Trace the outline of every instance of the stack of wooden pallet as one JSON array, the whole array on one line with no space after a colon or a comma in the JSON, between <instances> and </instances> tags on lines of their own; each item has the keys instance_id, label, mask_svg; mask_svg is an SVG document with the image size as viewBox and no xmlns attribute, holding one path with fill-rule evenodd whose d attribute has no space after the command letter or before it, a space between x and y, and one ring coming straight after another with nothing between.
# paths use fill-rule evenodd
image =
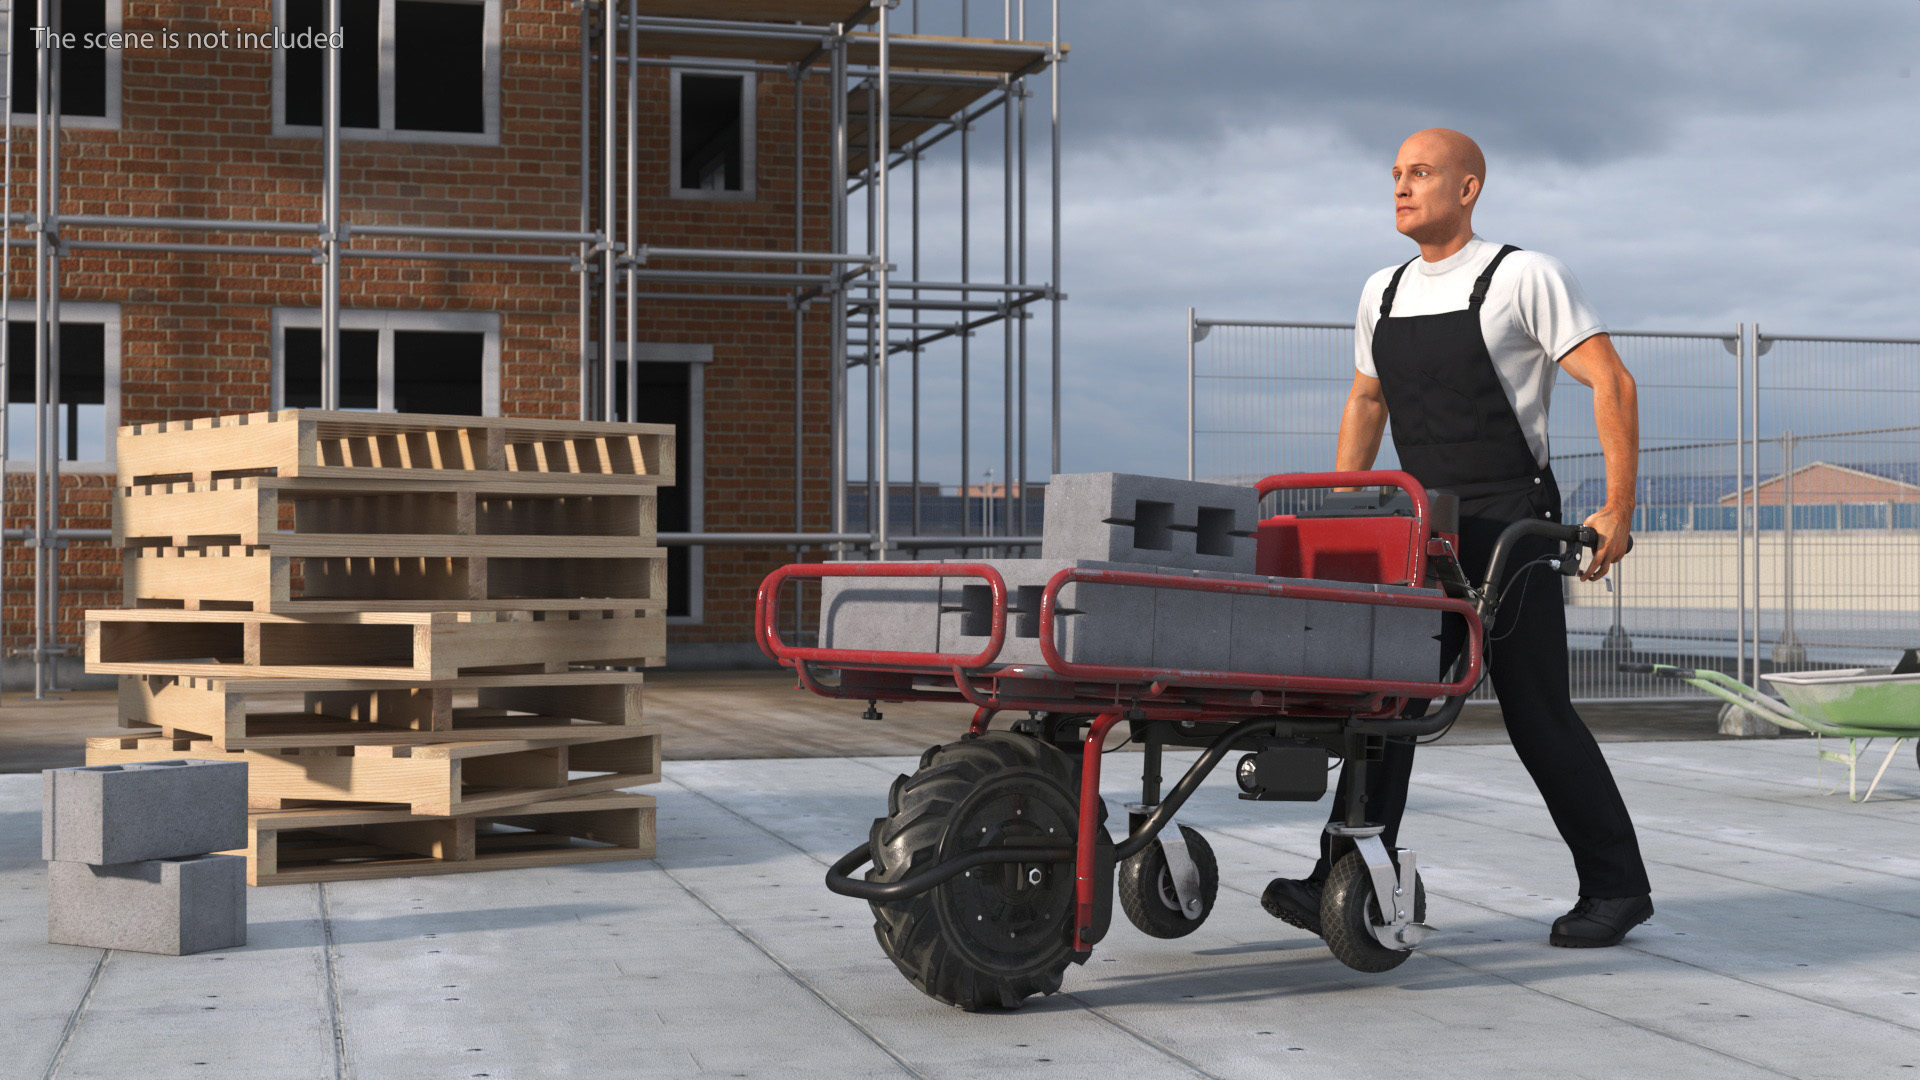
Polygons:
<instances>
[{"instance_id":1,"label":"stack of wooden pallet","mask_svg":"<svg viewBox=\"0 0 1920 1080\"><path fill-rule=\"evenodd\" d=\"M640 667L664 657L665 559L655 534L656 489L673 481L674 441L670 426L293 410L126 427L119 433L115 541L125 550L125 608L87 613L87 669L121 675L120 718L129 735L89 740L89 765L188 758L249 764L249 882L260 885L650 857L654 854L654 799L617 790L659 779L660 736L642 717Z\"/></svg>"}]
</instances>

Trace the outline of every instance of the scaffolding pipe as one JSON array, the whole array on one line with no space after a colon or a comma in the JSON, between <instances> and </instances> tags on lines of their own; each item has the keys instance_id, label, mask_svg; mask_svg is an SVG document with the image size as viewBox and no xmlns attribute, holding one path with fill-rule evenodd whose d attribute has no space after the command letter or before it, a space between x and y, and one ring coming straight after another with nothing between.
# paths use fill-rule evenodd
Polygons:
<instances>
[{"instance_id":1,"label":"scaffolding pipe","mask_svg":"<svg viewBox=\"0 0 1920 1080\"><path fill-rule=\"evenodd\" d=\"M638 201L639 197L638 130L638 66L630 63L627 69L627 162L626 195L627 280L624 299L627 381L625 399L625 418L629 423L638 421L638 298L634 253L638 248ZM627 23L626 53L630 61L638 56L638 24L630 17ZM618 286L611 278L607 283L608 303L613 303L612 293ZM610 235L614 224L609 221L608 227Z\"/></svg>"},{"instance_id":2,"label":"scaffolding pipe","mask_svg":"<svg viewBox=\"0 0 1920 1080\"><path fill-rule=\"evenodd\" d=\"M579 47L579 101L580 129L578 171L578 243L577 294L578 309L576 318L578 385L578 415L583 421L591 418L592 385L590 359L591 323L591 290L590 259L592 253L591 236L591 189L590 182L592 131L591 59L592 19L596 4L591 0L583 0L580 6ZM610 291L613 282L605 282Z\"/></svg>"},{"instance_id":3,"label":"scaffolding pipe","mask_svg":"<svg viewBox=\"0 0 1920 1080\"><path fill-rule=\"evenodd\" d=\"M147 217L108 215L73 215L63 218L63 223L69 227L80 226L92 228L134 229L176 231L254 232L325 236L324 224L226 219Z\"/></svg>"},{"instance_id":4,"label":"scaffolding pipe","mask_svg":"<svg viewBox=\"0 0 1920 1080\"><path fill-rule=\"evenodd\" d=\"M322 347L321 408L337 410L340 406L340 319L339 315L341 224L339 196L340 168L340 85L339 50L326 49L324 63L322 217L321 225L322 261ZM340 30L340 0L326 0L329 40L336 40Z\"/></svg>"},{"instance_id":5,"label":"scaffolding pipe","mask_svg":"<svg viewBox=\"0 0 1920 1080\"><path fill-rule=\"evenodd\" d=\"M1017 396L1018 436L1017 440L1018 500L1018 532L1026 533L1028 522L1029 488L1027 475L1029 426L1027 388L1029 355L1028 350L1029 322L1025 310L1017 313L1014 323L1017 335ZM1029 95L1024 75L1019 82L1016 108L1018 161L1017 270L1020 282L1025 284L1028 272L1028 143L1027 104ZM1018 32L1023 39L1026 31L1026 0L1018 0Z\"/></svg>"},{"instance_id":6,"label":"scaffolding pipe","mask_svg":"<svg viewBox=\"0 0 1920 1080\"><path fill-rule=\"evenodd\" d=\"M877 407L876 426L870 437L877 446L877 509L870 503L871 527L875 535L874 559L887 559L890 493L888 480L890 458L888 356L883 348L872 371L874 382L873 399ZM888 287L890 271L889 223L890 211L888 170L881 167L874 181L878 211L878 230L871 243L877 258L878 302L876 310L877 340L884 341L889 337ZM884 165L889 154L890 126L890 13L894 0L884 0L879 4L877 101L879 114L875 132L879 153L869 161Z\"/></svg>"},{"instance_id":7,"label":"scaffolding pipe","mask_svg":"<svg viewBox=\"0 0 1920 1080\"><path fill-rule=\"evenodd\" d=\"M970 430L971 420L970 347L972 335L970 330L959 335L960 357L960 431L959 462L960 532L962 536L970 534L971 526L968 512L970 475ZM966 285L970 277L970 134L973 117L963 113L958 128L960 136L960 170L959 183L960 205L960 267L961 301L970 298ZM969 31L969 0L961 0L961 36L966 37Z\"/></svg>"},{"instance_id":8,"label":"scaffolding pipe","mask_svg":"<svg viewBox=\"0 0 1920 1080\"><path fill-rule=\"evenodd\" d=\"M1050 476L1058 474L1062 466L1061 443L1062 340L1061 319L1061 175L1062 153L1061 133L1062 73L1061 65L1064 58L1060 49L1060 0L1051 0L1050 78L1051 146L1050 270L1049 279L1050 323Z\"/></svg>"},{"instance_id":9,"label":"scaffolding pipe","mask_svg":"<svg viewBox=\"0 0 1920 1080\"><path fill-rule=\"evenodd\" d=\"M832 532L843 535L848 529L847 482L847 382L844 358L846 344L847 292L837 279L832 286L829 371L831 403L830 407ZM846 59L843 26L835 23L830 62L829 105L832 137L830 172L830 210L831 246L838 252L846 249L848 231L846 217L847 154ZM836 556L843 559L847 548L843 545L835 547Z\"/></svg>"},{"instance_id":10,"label":"scaffolding pipe","mask_svg":"<svg viewBox=\"0 0 1920 1080\"><path fill-rule=\"evenodd\" d=\"M614 421L616 360L614 356L616 267L618 254L612 241L616 225L618 186L616 131L616 82L618 70L615 60L618 0L602 0L601 182L601 233L609 239L602 244L601 257L600 352L602 384L600 399L602 421Z\"/></svg>"},{"instance_id":11,"label":"scaffolding pipe","mask_svg":"<svg viewBox=\"0 0 1920 1080\"><path fill-rule=\"evenodd\" d=\"M1013 531L1013 496L1015 473L1015 416L1014 401L1016 349L1014 324L1009 320L1003 326L1002 434L1004 466L1002 473L1003 487L1001 513L1002 526L1010 535ZM1013 210L1014 189L1014 140L1015 118L1011 103L1017 90L1012 79L1008 79L1005 100L1008 104L1003 110L1003 204L1002 208L1003 240L1003 282L1010 286L1014 283L1015 225ZM1004 35L1012 36L1011 0L1003 5Z\"/></svg>"},{"instance_id":12,"label":"scaffolding pipe","mask_svg":"<svg viewBox=\"0 0 1920 1080\"><path fill-rule=\"evenodd\" d=\"M500 254L481 252L412 251L389 249L359 249L342 247L339 251L340 257L379 258L441 262L551 265L575 268L578 260L572 255L547 256L524 254ZM218 248L223 251L231 249Z\"/></svg>"}]
</instances>

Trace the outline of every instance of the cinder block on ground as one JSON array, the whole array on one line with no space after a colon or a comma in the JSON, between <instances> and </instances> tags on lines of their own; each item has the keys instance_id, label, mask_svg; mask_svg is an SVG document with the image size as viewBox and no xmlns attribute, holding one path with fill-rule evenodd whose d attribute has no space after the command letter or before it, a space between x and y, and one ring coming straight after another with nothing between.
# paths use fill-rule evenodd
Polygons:
<instances>
[{"instance_id":1,"label":"cinder block on ground","mask_svg":"<svg viewBox=\"0 0 1920 1080\"><path fill-rule=\"evenodd\" d=\"M139 764L108 765L45 770L43 774L43 860L102 865L175 858L246 847L247 771L244 762L164 761Z\"/></svg>"},{"instance_id":2,"label":"cinder block on ground","mask_svg":"<svg viewBox=\"0 0 1920 1080\"><path fill-rule=\"evenodd\" d=\"M1259 498L1252 488L1129 474L1092 473L1053 476L1047 488L1042 557L1145 564L1221 573L1251 573L1255 567L1255 536Z\"/></svg>"},{"instance_id":3,"label":"cinder block on ground","mask_svg":"<svg viewBox=\"0 0 1920 1080\"><path fill-rule=\"evenodd\" d=\"M206 854L188 858L148 860L103 866L74 862L50 862L47 876L48 940L52 943L180 956L246 944L246 858L232 855Z\"/></svg>"}]
</instances>

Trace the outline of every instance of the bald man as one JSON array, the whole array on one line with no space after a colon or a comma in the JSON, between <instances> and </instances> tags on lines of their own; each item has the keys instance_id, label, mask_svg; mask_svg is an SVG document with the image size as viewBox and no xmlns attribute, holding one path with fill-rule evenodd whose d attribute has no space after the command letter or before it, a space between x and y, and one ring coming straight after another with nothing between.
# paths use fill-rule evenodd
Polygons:
<instances>
[{"instance_id":1,"label":"bald man","mask_svg":"<svg viewBox=\"0 0 1920 1080\"><path fill-rule=\"evenodd\" d=\"M1591 389L1607 474L1607 503L1584 521L1603 538L1581 579L1597 580L1626 553L1634 499L1638 435L1635 387L1598 317L1567 268L1549 256L1487 242L1473 233L1472 216L1487 171L1479 146L1460 132L1432 128L1406 139L1393 166L1396 226L1421 249L1415 259L1374 273L1363 290L1356 327L1356 373L1339 431L1337 469L1371 469L1389 418L1401 467L1429 488L1460 497L1461 563L1473 582L1484 576L1494 541L1508 524L1528 517L1560 521L1561 497L1548 464L1547 418L1556 365ZM1581 899L1551 927L1550 943L1567 947L1611 947L1652 914L1650 888L1630 818L1599 747L1569 702L1566 624L1559 578L1551 568L1535 566L1510 580L1489 635L1489 671L1515 751L1530 773L1574 859ZM1389 739L1383 761L1366 771L1367 807L1391 848L1405 805L1414 744ZM1320 859L1307 879L1275 879L1261 897L1266 911L1304 930L1321 933L1320 901L1330 868L1330 838L1323 833ZM1508 566L1521 567L1557 547L1539 539L1520 545ZM1457 626L1445 639L1450 663L1465 633ZM1340 819L1349 782L1343 770L1334 818Z\"/></svg>"}]
</instances>

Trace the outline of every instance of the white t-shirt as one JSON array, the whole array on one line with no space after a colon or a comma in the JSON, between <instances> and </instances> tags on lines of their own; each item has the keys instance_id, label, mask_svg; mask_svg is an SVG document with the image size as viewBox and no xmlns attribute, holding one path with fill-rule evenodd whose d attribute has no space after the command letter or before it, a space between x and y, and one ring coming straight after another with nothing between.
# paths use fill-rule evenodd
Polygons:
<instances>
[{"instance_id":1,"label":"white t-shirt","mask_svg":"<svg viewBox=\"0 0 1920 1080\"><path fill-rule=\"evenodd\" d=\"M1496 271L1480 311L1481 332L1504 389L1540 466L1548 464L1548 410L1556 373L1554 365L1579 344L1606 329L1574 277L1558 259L1536 252L1519 250L1509 254ZM1417 258L1402 273L1390 317L1428 315L1467 309L1474 282L1502 247L1475 236L1459 251L1436 263ZM1355 360L1359 372L1377 378L1371 345L1383 294L1398 265L1379 270L1365 282L1356 319Z\"/></svg>"}]
</instances>

